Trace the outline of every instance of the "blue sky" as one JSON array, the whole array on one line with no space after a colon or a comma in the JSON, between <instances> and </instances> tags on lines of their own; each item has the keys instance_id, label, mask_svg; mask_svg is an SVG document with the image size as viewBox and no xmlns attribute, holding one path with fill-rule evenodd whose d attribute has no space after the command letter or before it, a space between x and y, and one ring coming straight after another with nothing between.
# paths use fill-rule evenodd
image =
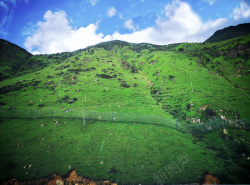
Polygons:
<instances>
[{"instance_id":1,"label":"blue sky","mask_svg":"<svg viewBox=\"0 0 250 185\"><path fill-rule=\"evenodd\" d=\"M250 0L0 0L0 34L1 38L7 40L20 46L34 54L43 54L56 53L66 51L72 51L102 42L114 40L122 40L135 43L144 43L142 42L164 45L172 43L187 42L203 42L217 30L232 25L250 22Z\"/></svg>"}]
</instances>

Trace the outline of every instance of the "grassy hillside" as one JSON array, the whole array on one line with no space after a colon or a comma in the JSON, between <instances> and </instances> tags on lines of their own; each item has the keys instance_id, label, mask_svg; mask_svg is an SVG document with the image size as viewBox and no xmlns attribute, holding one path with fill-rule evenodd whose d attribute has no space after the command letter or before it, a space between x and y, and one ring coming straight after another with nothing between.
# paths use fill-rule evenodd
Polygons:
<instances>
[{"instance_id":1,"label":"grassy hillside","mask_svg":"<svg viewBox=\"0 0 250 185\"><path fill-rule=\"evenodd\" d=\"M0 82L2 107L31 108L61 108L87 107L91 109L125 112L138 112L154 114L175 118L189 122L196 120L206 121L213 116L220 118L225 116L225 119L249 119L249 63L249 35L235 39L214 43L193 44L187 43L173 45L161 46L146 44L134 44L118 41L104 43L72 53L65 53L53 55L32 56L27 62L35 61L43 59L42 65L39 70L32 65L26 69L26 74L8 79ZM85 93L87 98L87 103L85 106Z\"/></svg>"},{"instance_id":2,"label":"grassy hillside","mask_svg":"<svg viewBox=\"0 0 250 185\"><path fill-rule=\"evenodd\" d=\"M243 23L245 24L240 24L236 26L230 26L226 28L216 31L212 36L205 41L206 42L216 42L230 39L238 37L249 34L250 32L250 23Z\"/></svg>"},{"instance_id":3,"label":"grassy hillside","mask_svg":"<svg viewBox=\"0 0 250 185\"><path fill-rule=\"evenodd\" d=\"M180 122L187 125L205 125L216 118L236 127L223 129L207 133L182 132L171 128L153 124L113 123L95 121L86 121L87 128L82 127L82 120L74 120L58 118L50 119L6 119L3 111L1 117L0 132L2 136L0 143L2 149L1 154L0 180L14 176L23 179L38 178L54 171L63 174L70 168L76 168L77 172L93 179L109 179L122 184L152 184L161 183L159 176L167 165L176 163L181 166L177 174L172 176L168 174L168 180L163 183L186 183L199 182L202 175L207 172L214 174L218 177L221 183L247 183L250 178L248 174L250 152L248 131L242 128L238 130L239 123L249 126L250 91L249 87L250 43L250 34L233 39L211 43L184 43L160 46L149 44L133 44L120 41L106 42L70 53L61 53L50 55L27 55L19 60L20 64L13 75L7 68L11 68L12 64L5 62L1 71L5 76L0 83L0 98L1 110L34 110L42 112L52 109L66 112L71 109L82 114L82 109L112 113L134 113L142 115L152 115ZM187 155L188 163L182 163L180 158ZM8 43L8 47L15 50L15 46ZM8 55L4 55L4 61L8 60ZM46 160L42 163L41 158Z\"/></svg>"},{"instance_id":4,"label":"grassy hillside","mask_svg":"<svg viewBox=\"0 0 250 185\"><path fill-rule=\"evenodd\" d=\"M24 74L40 70L48 66L49 64L48 60L49 58L51 62L58 62L64 60L69 57L75 54L74 53L74 52L71 53L67 52L51 55L39 55L33 56L33 55L22 48L5 40L1 39L0 40L0 65L1 63L0 72L0 81L5 80L3 79L8 79L23 75Z\"/></svg>"}]
</instances>

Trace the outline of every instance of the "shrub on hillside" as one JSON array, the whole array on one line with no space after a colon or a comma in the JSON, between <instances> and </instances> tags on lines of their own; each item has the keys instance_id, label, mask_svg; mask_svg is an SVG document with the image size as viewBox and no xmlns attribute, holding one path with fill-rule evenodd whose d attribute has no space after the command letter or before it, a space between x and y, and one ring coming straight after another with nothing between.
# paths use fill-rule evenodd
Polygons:
<instances>
[{"instance_id":1,"label":"shrub on hillside","mask_svg":"<svg viewBox=\"0 0 250 185\"><path fill-rule=\"evenodd\" d=\"M96 76L103 78L109 79L113 77L107 74L96 74Z\"/></svg>"},{"instance_id":2,"label":"shrub on hillside","mask_svg":"<svg viewBox=\"0 0 250 185\"><path fill-rule=\"evenodd\" d=\"M68 94L67 96L66 94L62 99L65 101L67 101L69 98Z\"/></svg>"},{"instance_id":3,"label":"shrub on hillside","mask_svg":"<svg viewBox=\"0 0 250 185\"><path fill-rule=\"evenodd\" d=\"M171 81L175 79L175 76L171 75L169 75L169 80L171 80Z\"/></svg>"},{"instance_id":4,"label":"shrub on hillside","mask_svg":"<svg viewBox=\"0 0 250 185\"><path fill-rule=\"evenodd\" d=\"M214 117L216 114L213 109L209 108L208 107L205 111L205 114L207 118L212 117Z\"/></svg>"}]
</instances>

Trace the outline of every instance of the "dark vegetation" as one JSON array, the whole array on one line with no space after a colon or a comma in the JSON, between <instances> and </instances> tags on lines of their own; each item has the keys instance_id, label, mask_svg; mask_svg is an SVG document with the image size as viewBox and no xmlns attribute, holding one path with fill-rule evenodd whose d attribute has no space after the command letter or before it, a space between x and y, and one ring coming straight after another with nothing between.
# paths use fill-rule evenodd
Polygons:
<instances>
[{"instance_id":1,"label":"dark vegetation","mask_svg":"<svg viewBox=\"0 0 250 185\"><path fill-rule=\"evenodd\" d=\"M250 23L246 23L235 26L230 26L226 28L216 31L212 36L205 41L206 42L216 42L230 39L242 36L242 35L246 35L250 33Z\"/></svg>"}]
</instances>

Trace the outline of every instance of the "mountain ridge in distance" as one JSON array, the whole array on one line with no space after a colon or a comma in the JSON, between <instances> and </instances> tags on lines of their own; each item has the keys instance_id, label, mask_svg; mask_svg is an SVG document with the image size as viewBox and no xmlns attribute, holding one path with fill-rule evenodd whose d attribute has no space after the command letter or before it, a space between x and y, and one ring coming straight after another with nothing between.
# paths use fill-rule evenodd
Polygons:
<instances>
[{"instance_id":1,"label":"mountain ridge in distance","mask_svg":"<svg viewBox=\"0 0 250 185\"><path fill-rule=\"evenodd\" d=\"M216 31L212 36L208 38L205 42L216 42L231 39L245 35L250 33L250 23L243 23L245 24L240 24L236 26L230 26Z\"/></svg>"}]
</instances>

